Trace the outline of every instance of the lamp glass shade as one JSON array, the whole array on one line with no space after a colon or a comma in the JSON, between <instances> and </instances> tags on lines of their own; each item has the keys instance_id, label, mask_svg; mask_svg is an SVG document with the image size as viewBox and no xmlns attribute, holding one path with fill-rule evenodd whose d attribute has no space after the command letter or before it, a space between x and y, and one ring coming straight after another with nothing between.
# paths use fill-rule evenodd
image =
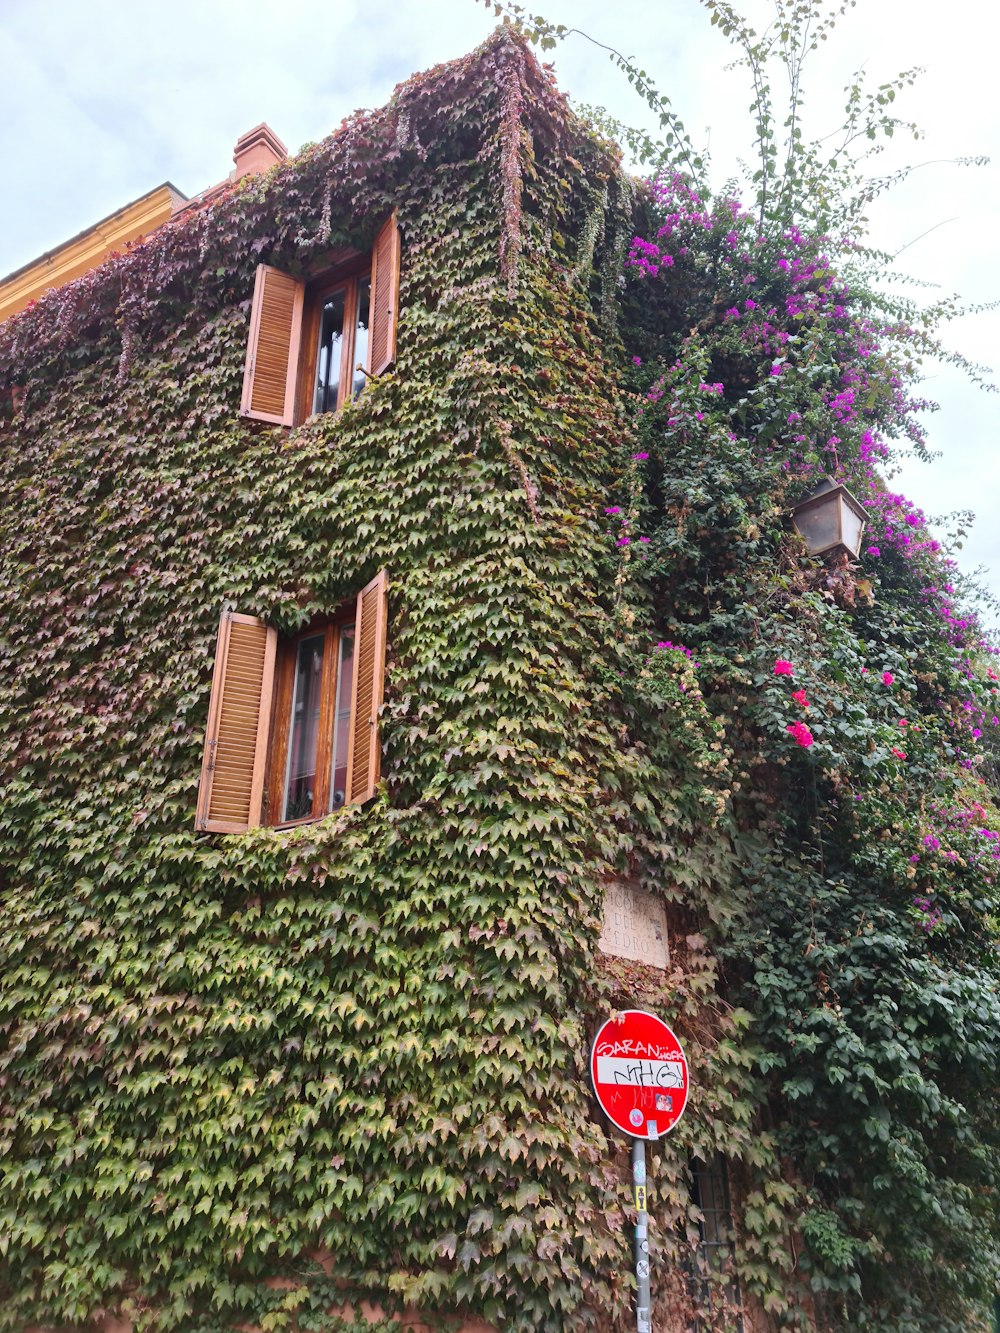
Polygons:
<instances>
[{"instance_id":1,"label":"lamp glass shade","mask_svg":"<svg viewBox=\"0 0 1000 1333\"><path fill-rule=\"evenodd\" d=\"M867 515L865 509L847 489L826 478L817 490L792 510L793 523L805 542L809 554L816 556L841 551L856 557L859 553Z\"/></svg>"},{"instance_id":2,"label":"lamp glass shade","mask_svg":"<svg viewBox=\"0 0 1000 1333\"><path fill-rule=\"evenodd\" d=\"M851 503L854 499L846 492L841 501L841 539L842 543L852 555L857 556L860 551L862 537L865 526L865 511L857 502Z\"/></svg>"}]
</instances>

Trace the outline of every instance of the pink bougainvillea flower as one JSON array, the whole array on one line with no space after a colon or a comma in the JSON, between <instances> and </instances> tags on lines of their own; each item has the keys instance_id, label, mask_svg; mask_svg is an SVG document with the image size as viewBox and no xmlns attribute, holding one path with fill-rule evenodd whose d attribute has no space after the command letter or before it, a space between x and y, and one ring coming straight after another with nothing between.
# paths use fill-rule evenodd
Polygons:
<instances>
[{"instance_id":1,"label":"pink bougainvillea flower","mask_svg":"<svg viewBox=\"0 0 1000 1333\"><path fill-rule=\"evenodd\" d=\"M892 747L891 752L897 759L904 760L907 758L906 752L896 747Z\"/></svg>"},{"instance_id":2,"label":"pink bougainvillea flower","mask_svg":"<svg viewBox=\"0 0 1000 1333\"><path fill-rule=\"evenodd\" d=\"M791 662L786 659L781 658L777 658L774 664L773 671L774 675L781 676L793 676L793 666Z\"/></svg>"},{"instance_id":3,"label":"pink bougainvillea flower","mask_svg":"<svg viewBox=\"0 0 1000 1333\"><path fill-rule=\"evenodd\" d=\"M800 689L800 690L793 692L791 696L794 701L804 708L809 708L809 704L807 698L805 689Z\"/></svg>"},{"instance_id":4,"label":"pink bougainvillea flower","mask_svg":"<svg viewBox=\"0 0 1000 1333\"><path fill-rule=\"evenodd\" d=\"M631 456L634 461L646 461L649 457L648 452L637 452Z\"/></svg>"},{"instance_id":5,"label":"pink bougainvillea flower","mask_svg":"<svg viewBox=\"0 0 1000 1333\"><path fill-rule=\"evenodd\" d=\"M813 736L807 725L800 721L787 725L785 729L795 740L801 747L808 748L815 742Z\"/></svg>"},{"instance_id":6,"label":"pink bougainvillea flower","mask_svg":"<svg viewBox=\"0 0 1000 1333\"><path fill-rule=\"evenodd\" d=\"M866 554L876 557L880 557L880 547L873 545L866 548Z\"/></svg>"},{"instance_id":7,"label":"pink bougainvillea flower","mask_svg":"<svg viewBox=\"0 0 1000 1333\"><path fill-rule=\"evenodd\" d=\"M892 673L888 671L884 671L882 674L882 682L887 686L891 686L894 681L894 677Z\"/></svg>"}]
</instances>

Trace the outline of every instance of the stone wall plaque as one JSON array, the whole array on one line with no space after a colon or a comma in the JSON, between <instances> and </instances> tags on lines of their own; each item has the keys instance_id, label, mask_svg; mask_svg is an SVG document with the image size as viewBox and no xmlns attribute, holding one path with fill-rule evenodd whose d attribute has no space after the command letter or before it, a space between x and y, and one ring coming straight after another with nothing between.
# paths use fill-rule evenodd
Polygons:
<instances>
[{"instance_id":1,"label":"stone wall plaque","mask_svg":"<svg viewBox=\"0 0 1000 1333\"><path fill-rule=\"evenodd\" d=\"M606 889L603 926L598 947L607 954L648 964L665 970L669 965L667 927L665 905L649 892L634 886L615 881L608 884Z\"/></svg>"}]
</instances>

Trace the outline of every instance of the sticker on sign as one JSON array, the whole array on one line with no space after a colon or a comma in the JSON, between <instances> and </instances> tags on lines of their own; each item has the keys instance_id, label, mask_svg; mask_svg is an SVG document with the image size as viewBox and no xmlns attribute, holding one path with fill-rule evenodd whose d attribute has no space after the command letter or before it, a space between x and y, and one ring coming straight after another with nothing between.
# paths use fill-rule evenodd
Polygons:
<instances>
[{"instance_id":1,"label":"sticker on sign","mask_svg":"<svg viewBox=\"0 0 1000 1333\"><path fill-rule=\"evenodd\" d=\"M599 1103L607 1116L620 1131L634 1137L655 1139L673 1129L685 1107L689 1090L688 1065L679 1041L669 1026L656 1016L644 1011L628 1010L605 1022L596 1036L591 1053L591 1080Z\"/></svg>"}]
</instances>

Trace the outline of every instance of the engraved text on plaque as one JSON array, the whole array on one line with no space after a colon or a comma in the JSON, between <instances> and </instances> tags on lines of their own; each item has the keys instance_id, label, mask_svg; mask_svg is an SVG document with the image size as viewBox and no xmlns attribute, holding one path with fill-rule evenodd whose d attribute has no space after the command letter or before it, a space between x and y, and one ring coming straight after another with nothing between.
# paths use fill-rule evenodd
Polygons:
<instances>
[{"instance_id":1,"label":"engraved text on plaque","mask_svg":"<svg viewBox=\"0 0 1000 1333\"><path fill-rule=\"evenodd\" d=\"M607 954L645 963L665 970L669 964L666 915L664 904L645 890L618 882L611 882L606 889L603 929L599 941L599 948Z\"/></svg>"}]
</instances>

